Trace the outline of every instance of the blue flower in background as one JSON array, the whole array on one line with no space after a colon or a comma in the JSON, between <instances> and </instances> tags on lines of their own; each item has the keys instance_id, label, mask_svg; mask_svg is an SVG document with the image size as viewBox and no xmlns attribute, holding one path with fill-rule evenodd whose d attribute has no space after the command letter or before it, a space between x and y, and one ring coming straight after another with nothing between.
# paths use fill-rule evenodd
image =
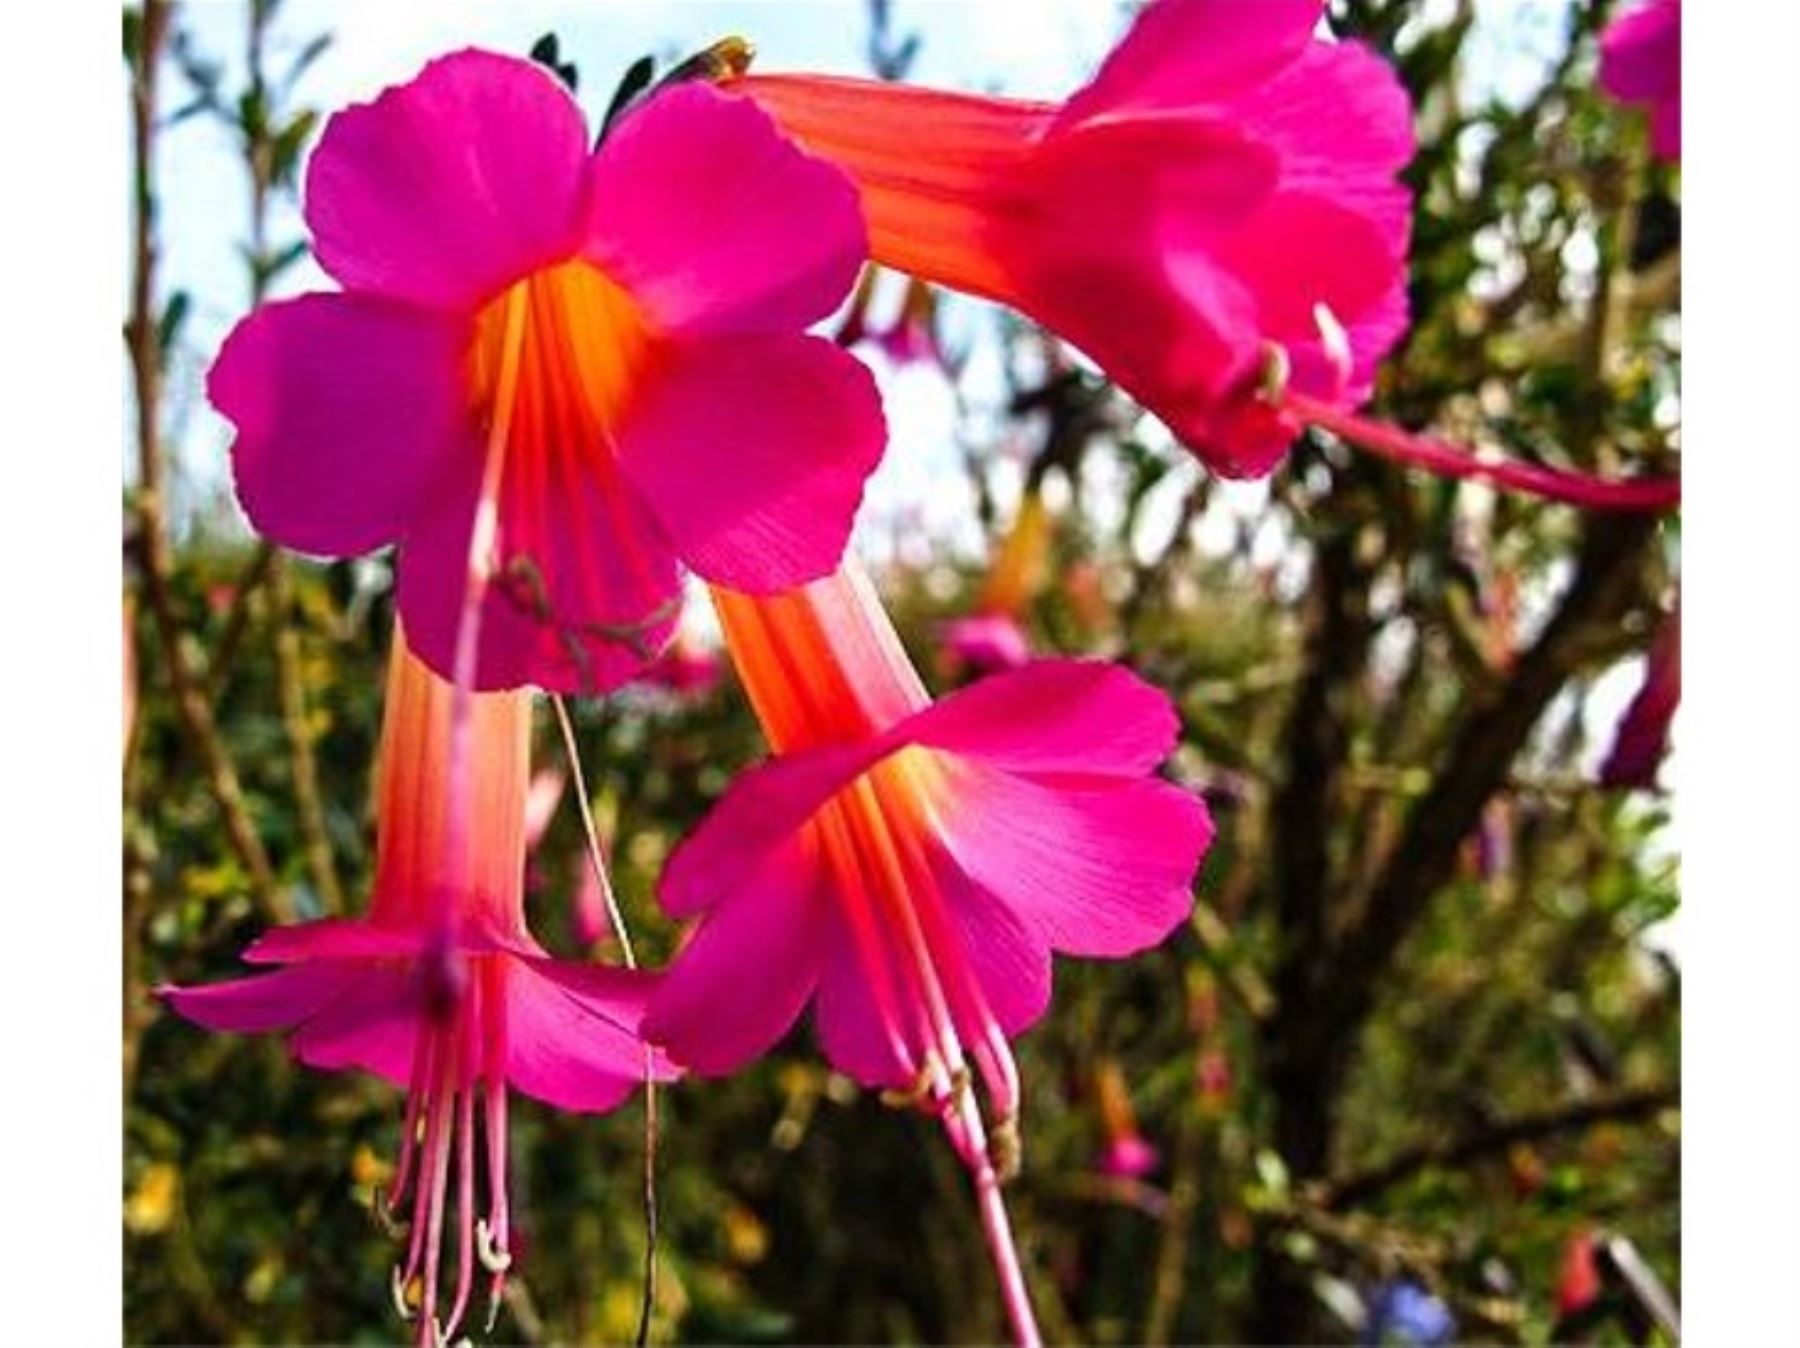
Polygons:
<instances>
[{"instance_id":1,"label":"blue flower in background","mask_svg":"<svg viewBox=\"0 0 1800 1348\"><path fill-rule=\"evenodd\" d=\"M1413 1281L1397 1281L1381 1284L1370 1296L1364 1344L1371 1348L1386 1348L1391 1345L1445 1345L1453 1343L1456 1329L1454 1318L1445 1304Z\"/></svg>"}]
</instances>

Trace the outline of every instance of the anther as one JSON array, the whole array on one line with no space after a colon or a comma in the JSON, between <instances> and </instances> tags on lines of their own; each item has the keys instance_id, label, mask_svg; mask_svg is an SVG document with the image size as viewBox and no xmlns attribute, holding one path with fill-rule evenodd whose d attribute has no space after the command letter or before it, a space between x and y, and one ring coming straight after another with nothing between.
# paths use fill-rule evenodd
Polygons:
<instances>
[{"instance_id":1,"label":"anther","mask_svg":"<svg viewBox=\"0 0 1800 1348\"><path fill-rule=\"evenodd\" d=\"M998 1179L1003 1184L1014 1180L1022 1170L1022 1138L1018 1118L1014 1115L1000 1119L992 1127L989 1145L989 1154Z\"/></svg>"},{"instance_id":2,"label":"anther","mask_svg":"<svg viewBox=\"0 0 1800 1348\"><path fill-rule=\"evenodd\" d=\"M409 1322L413 1320L415 1315L409 1295L412 1283L400 1266L394 1265L390 1272L390 1291L393 1305L396 1312L403 1321Z\"/></svg>"},{"instance_id":3,"label":"anther","mask_svg":"<svg viewBox=\"0 0 1800 1348\"><path fill-rule=\"evenodd\" d=\"M893 1108L908 1109L917 1107L933 1094L933 1066L928 1063L919 1073L913 1084L904 1090L891 1088L882 1090L880 1097L883 1104Z\"/></svg>"},{"instance_id":4,"label":"anther","mask_svg":"<svg viewBox=\"0 0 1800 1348\"><path fill-rule=\"evenodd\" d=\"M1348 386L1352 375L1354 359L1349 338L1346 331L1329 306L1321 302L1313 305L1313 317L1320 336L1322 349L1333 370L1339 391Z\"/></svg>"},{"instance_id":5,"label":"anther","mask_svg":"<svg viewBox=\"0 0 1800 1348\"><path fill-rule=\"evenodd\" d=\"M397 1218L390 1203L384 1186L376 1185L371 1189L371 1210L377 1224L388 1237L396 1240L405 1238L410 1232L410 1222Z\"/></svg>"},{"instance_id":6,"label":"anther","mask_svg":"<svg viewBox=\"0 0 1800 1348\"><path fill-rule=\"evenodd\" d=\"M492 1232L485 1219L478 1219L475 1228L475 1240L478 1257L484 1269L493 1274L503 1274L511 1268L512 1258L509 1251L494 1244Z\"/></svg>"},{"instance_id":7,"label":"anther","mask_svg":"<svg viewBox=\"0 0 1800 1348\"><path fill-rule=\"evenodd\" d=\"M1262 395L1270 403L1279 403L1285 394L1292 374L1291 361L1285 348L1277 343L1265 343L1263 351L1264 363L1259 382Z\"/></svg>"},{"instance_id":8,"label":"anther","mask_svg":"<svg viewBox=\"0 0 1800 1348\"><path fill-rule=\"evenodd\" d=\"M960 1108L972 1086L972 1074L966 1065L955 1068L951 1074L949 1091L943 1103L946 1109Z\"/></svg>"}]
</instances>

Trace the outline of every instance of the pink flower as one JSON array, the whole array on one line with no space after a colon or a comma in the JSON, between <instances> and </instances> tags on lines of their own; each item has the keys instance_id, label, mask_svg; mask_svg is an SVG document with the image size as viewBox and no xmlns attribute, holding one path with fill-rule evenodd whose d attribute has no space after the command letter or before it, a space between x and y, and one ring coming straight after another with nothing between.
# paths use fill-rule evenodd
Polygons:
<instances>
[{"instance_id":1,"label":"pink flower","mask_svg":"<svg viewBox=\"0 0 1800 1348\"><path fill-rule=\"evenodd\" d=\"M1152 775L1175 741L1178 723L1166 697L1118 666L1049 660L984 680L933 704L862 573L843 572L791 594L764 599L714 591L731 657L777 757L740 778L664 867L659 896L670 916L700 919L654 996L645 1031L679 1063L708 1074L731 1071L776 1043L810 1001L826 1058L847 1075L930 1105L973 1174L1018 1337L1034 1338L996 1178L1016 1167L1019 1087L1008 1039L1036 1021L1049 1005L1052 952L1115 958L1153 947L1190 913L1194 873L1212 834L1206 809L1195 796ZM969 1080L978 1074L997 1120L992 1154Z\"/></svg>"},{"instance_id":2,"label":"pink flower","mask_svg":"<svg viewBox=\"0 0 1800 1348\"><path fill-rule=\"evenodd\" d=\"M1601 37L1600 87L1620 102L1645 105L1649 111L1652 149L1659 157L1676 162L1680 157L1680 105L1681 83L1680 0L1649 0L1612 20Z\"/></svg>"},{"instance_id":3,"label":"pink flower","mask_svg":"<svg viewBox=\"0 0 1800 1348\"><path fill-rule=\"evenodd\" d=\"M898 312L884 323L870 324L868 312L873 297L875 271L868 270L856 289L851 308L840 327L836 340L846 349L866 341L882 352L893 365L930 364L947 371L952 367L939 348L934 327L936 298L932 288L915 279L907 280Z\"/></svg>"},{"instance_id":4,"label":"pink flower","mask_svg":"<svg viewBox=\"0 0 1800 1348\"><path fill-rule=\"evenodd\" d=\"M1127 1179L1141 1179L1153 1173L1162 1162L1158 1149L1137 1133L1128 1133L1108 1139L1097 1164L1099 1173L1110 1178Z\"/></svg>"},{"instance_id":5,"label":"pink flower","mask_svg":"<svg viewBox=\"0 0 1800 1348\"><path fill-rule=\"evenodd\" d=\"M1587 507L1661 511L1679 500L1678 482L1664 477L1613 484L1534 464L1482 459L1455 447L1358 418L1353 410L1369 398L1378 364L1405 331L1410 196L1395 176L1414 152L1410 102L1391 68L1360 44L1315 39L1324 0L1151 0L1092 81L1061 105L946 92L891 83L804 75L748 76L727 84L764 107L806 148L844 167L860 189L873 259L893 268L1014 307L1081 349L1222 476L1255 477L1270 473L1306 424L1323 427L1368 451L1452 477L1472 477Z\"/></svg>"},{"instance_id":6,"label":"pink flower","mask_svg":"<svg viewBox=\"0 0 1800 1348\"><path fill-rule=\"evenodd\" d=\"M1103 1061L1096 1072L1095 1085L1098 1107L1106 1140L1097 1165L1098 1173L1111 1178L1140 1180L1155 1171L1162 1161L1158 1151L1139 1131L1124 1074L1118 1063L1110 1058Z\"/></svg>"},{"instance_id":7,"label":"pink flower","mask_svg":"<svg viewBox=\"0 0 1800 1348\"><path fill-rule=\"evenodd\" d=\"M1166 697L1117 665L1052 659L982 681L932 703L862 574L843 572L790 594L767 599L714 592L732 657L777 757L744 775L669 859L659 887L671 916L701 918L694 937L666 975L652 1006L648 1032L680 1062L710 1074L732 1070L773 1045L815 995L822 1046L835 1066L869 1086L910 1087L969 1045L977 1056L1006 1054L1005 1039L1032 1024L1048 1006L1051 951L1116 958L1155 946L1190 912L1192 879L1212 829L1199 798L1151 774L1174 744L1178 724ZM1014 1112L1009 1067L991 1081L1006 1117ZM733 988L731 1016L717 1016L719 988Z\"/></svg>"},{"instance_id":8,"label":"pink flower","mask_svg":"<svg viewBox=\"0 0 1800 1348\"><path fill-rule=\"evenodd\" d=\"M667 640L680 605L678 564L754 593L793 586L835 566L885 432L873 380L853 358L804 329L832 312L853 283L866 246L854 192L838 170L800 153L756 107L698 84L672 86L626 114L591 152L581 110L552 75L528 62L471 49L430 62L414 80L331 118L309 165L305 209L319 262L345 289L262 306L231 334L210 374L209 396L238 430L233 455L239 501L259 531L299 551L342 557L400 543L399 606L422 659L449 678L472 570L485 568L475 686L593 691L623 683ZM493 532L492 547L470 547L474 525Z\"/></svg>"},{"instance_id":9,"label":"pink flower","mask_svg":"<svg viewBox=\"0 0 1800 1348\"><path fill-rule=\"evenodd\" d=\"M617 1106L650 1071L659 1080L675 1075L663 1057L647 1048L638 1032L650 979L627 971L557 962L530 936L522 916L531 695L517 691L476 697L473 708L475 829L462 875L446 874L449 783L445 767L452 689L410 654L397 631L387 687L387 708L378 768L377 871L369 914L360 920L328 919L270 931L246 950L245 959L277 971L209 986L160 990L178 1012L214 1031L286 1032L298 1060L321 1069L362 1068L408 1089L400 1157L385 1205L395 1209L412 1189L409 1251L395 1275L395 1301L410 1314L408 1291L418 1279L421 1345L449 1342L469 1303L477 1262L491 1274L495 1300L510 1262L506 1183L507 1087L573 1112L602 1112ZM451 1169L459 1192L453 1232L459 1268L450 1312L437 1320L440 1251ZM477 1098L485 1141L487 1216L475 1222Z\"/></svg>"},{"instance_id":10,"label":"pink flower","mask_svg":"<svg viewBox=\"0 0 1800 1348\"><path fill-rule=\"evenodd\" d=\"M938 636L944 650L957 664L977 674L1015 669L1030 662L1032 654L1029 636L1016 619L1004 614L983 613L965 616L941 623L938 628Z\"/></svg>"},{"instance_id":11,"label":"pink flower","mask_svg":"<svg viewBox=\"0 0 1800 1348\"><path fill-rule=\"evenodd\" d=\"M1600 769L1601 785L1615 788L1648 788L1655 785L1658 770L1666 752L1669 733L1681 697L1681 624L1678 606L1661 622L1649 651L1644 681L1621 720L1607 758Z\"/></svg>"},{"instance_id":12,"label":"pink flower","mask_svg":"<svg viewBox=\"0 0 1800 1348\"><path fill-rule=\"evenodd\" d=\"M1413 153L1410 103L1390 68L1362 46L1314 40L1323 0L1152 0L1091 82L1060 106L857 80L800 76L750 76L734 86L770 110L804 146L844 166L860 187L876 261L1019 309L1080 347L1222 474L1261 476L1282 456L1296 430L1263 399L1271 348L1281 349L1293 387L1346 406L1367 399L1376 364L1404 330L1409 198L1394 176Z\"/></svg>"}]
</instances>

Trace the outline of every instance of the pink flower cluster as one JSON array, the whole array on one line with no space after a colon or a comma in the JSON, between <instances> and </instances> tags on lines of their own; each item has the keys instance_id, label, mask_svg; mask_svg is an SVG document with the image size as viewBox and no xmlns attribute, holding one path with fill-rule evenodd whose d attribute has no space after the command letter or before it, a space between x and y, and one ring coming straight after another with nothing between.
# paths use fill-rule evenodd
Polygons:
<instances>
[{"instance_id":1,"label":"pink flower cluster","mask_svg":"<svg viewBox=\"0 0 1800 1348\"><path fill-rule=\"evenodd\" d=\"M412 1227L395 1297L429 1344L455 1333L480 1266L496 1291L510 1261L504 1175L509 1087L570 1110L610 1109L638 1082L734 1070L771 1046L810 1003L825 1055L841 1070L937 1116L971 1173L1016 1337L1037 1338L999 1188L1018 1164L1021 1093L1010 1042L1049 1007L1052 955L1119 959L1157 944L1184 921L1213 827L1197 793L1160 775L1180 732L1171 700L1120 666L1033 658L1011 599L946 634L971 662L1004 671L934 702L845 546L886 432L874 381L852 354L808 329L840 306L870 259L914 277L891 351L922 351L932 282L1002 301L1082 348L1220 474L1267 474L1308 420L1453 473L1497 472L1348 419L1369 396L1378 364L1404 333L1411 107L1393 72L1368 49L1318 36L1323 0L1152 0L1091 82L1058 105L795 74L666 83L625 110L594 146L579 105L544 69L502 55L465 50L330 120L310 162L304 207L318 261L342 289L264 305L232 332L212 369L208 392L231 423L237 496L258 531L293 550L342 558L397 544L399 618L381 758L378 870L368 916L269 933L245 954L274 972L167 995L178 1011L217 1030L287 1030L303 1062L375 1071L409 1091L393 1205L412 1199ZM663 908L694 925L672 967L654 976L551 960L524 925L530 687L594 695L643 677L677 691L710 688L717 661L669 645L687 571L709 583L729 654L773 749L674 853L660 880ZM1156 1156L1121 1112L1103 1167L1141 1176ZM459 1251L448 1313L438 1315L441 1231ZM476 1135L484 1138L487 1216L473 1223ZM1654 502L1590 490L1593 504ZM444 1218L453 1175L461 1221Z\"/></svg>"}]
</instances>

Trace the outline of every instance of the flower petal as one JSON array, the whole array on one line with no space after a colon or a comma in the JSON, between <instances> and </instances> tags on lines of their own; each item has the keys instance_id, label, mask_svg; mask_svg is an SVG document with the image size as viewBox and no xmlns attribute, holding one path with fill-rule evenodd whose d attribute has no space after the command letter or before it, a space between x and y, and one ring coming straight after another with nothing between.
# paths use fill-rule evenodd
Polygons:
<instances>
[{"instance_id":1,"label":"flower petal","mask_svg":"<svg viewBox=\"0 0 1800 1348\"><path fill-rule=\"evenodd\" d=\"M260 1033L287 1029L302 1023L351 990L361 978L361 970L346 964L313 964L204 986L188 987L163 986L156 991L182 1016L216 1032Z\"/></svg>"},{"instance_id":2,"label":"flower petal","mask_svg":"<svg viewBox=\"0 0 1800 1348\"><path fill-rule=\"evenodd\" d=\"M1355 42L1313 43L1276 76L1247 89L1231 102L1231 114L1279 154L1281 190L1322 196L1375 220L1396 255L1403 253L1411 216L1410 194L1395 178L1413 156L1415 145L1412 104L1393 68L1370 49Z\"/></svg>"},{"instance_id":3,"label":"flower petal","mask_svg":"<svg viewBox=\"0 0 1800 1348\"><path fill-rule=\"evenodd\" d=\"M641 393L621 431L619 451L623 470L649 500L681 559L708 581L759 594L794 587L832 571L843 555L866 480L880 459L886 436L879 395L869 370L828 341L799 334L677 343Z\"/></svg>"},{"instance_id":4,"label":"flower petal","mask_svg":"<svg viewBox=\"0 0 1800 1348\"><path fill-rule=\"evenodd\" d=\"M1609 23L1601 38L1600 86L1615 98L1624 101L1647 102L1679 97L1680 89L1680 0L1650 0L1623 13Z\"/></svg>"},{"instance_id":5,"label":"flower petal","mask_svg":"<svg viewBox=\"0 0 1800 1348\"><path fill-rule=\"evenodd\" d=\"M1404 254L1390 243L1372 219L1328 198L1297 192L1285 192L1269 200L1242 229L1213 245L1213 255L1255 296L1261 333L1275 341L1317 340L1316 305L1325 304L1340 319L1358 315L1377 304L1404 280Z\"/></svg>"},{"instance_id":6,"label":"flower petal","mask_svg":"<svg viewBox=\"0 0 1800 1348\"><path fill-rule=\"evenodd\" d=\"M968 876L1025 921L1056 951L1114 958L1157 945L1192 910L1192 879L1213 832L1208 812L1199 798L1162 781L1060 778L1052 782L1032 781L965 761L955 765L954 797L935 819L944 844Z\"/></svg>"},{"instance_id":7,"label":"flower petal","mask_svg":"<svg viewBox=\"0 0 1800 1348\"><path fill-rule=\"evenodd\" d=\"M335 294L320 294L264 305L238 325L227 340L208 377L208 398L238 430L232 453L238 499L257 530L296 552L350 557L393 541L401 534L435 471L468 449L466 415L460 387L461 326L441 316L378 300Z\"/></svg>"},{"instance_id":8,"label":"flower petal","mask_svg":"<svg viewBox=\"0 0 1800 1348\"><path fill-rule=\"evenodd\" d=\"M421 931L379 927L362 920L330 918L267 929L242 952L244 960L260 964L286 964L309 961L403 958L419 953L426 941Z\"/></svg>"},{"instance_id":9,"label":"flower petal","mask_svg":"<svg viewBox=\"0 0 1800 1348\"><path fill-rule=\"evenodd\" d=\"M1306 46L1322 12L1322 0L1155 0L1142 9L1128 33L1105 61L1091 82L1067 101L1057 121L1062 126L1097 116L1192 104L1201 98L1222 99L1250 85L1294 59Z\"/></svg>"},{"instance_id":10,"label":"flower petal","mask_svg":"<svg viewBox=\"0 0 1800 1348\"><path fill-rule=\"evenodd\" d=\"M548 439L509 460L501 487L498 565L483 608L476 688L511 688L530 683L553 691L588 694L609 690L634 677L668 642L679 614L680 580L674 556L638 492L620 476L601 445L577 445ZM469 456L408 532L399 561L398 601L409 640L422 659L443 677L450 678L466 578L469 530L479 490L480 456Z\"/></svg>"},{"instance_id":11,"label":"flower petal","mask_svg":"<svg viewBox=\"0 0 1800 1348\"><path fill-rule=\"evenodd\" d=\"M586 255L634 295L660 330L676 334L776 333L797 331L829 315L849 292L868 249L856 191L840 170L799 150L756 104L688 83L659 93L616 123L593 158L589 178Z\"/></svg>"},{"instance_id":12,"label":"flower petal","mask_svg":"<svg viewBox=\"0 0 1800 1348\"><path fill-rule=\"evenodd\" d=\"M518 1090L559 1108L581 1112L603 1112L616 1106L643 1082L649 1051L652 1075L658 1082L674 1079L675 1071L661 1053L649 1049L639 1033L652 976L629 970L579 965L548 959L510 960L506 975L508 1079Z\"/></svg>"},{"instance_id":13,"label":"flower petal","mask_svg":"<svg viewBox=\"0 0 1800 1348\"><path fill-rule=\"evenodd\" d=\"M764 859L789 840L826 800L892 749L883 738L870 738L859 742L796 752L763 762L740 775L699 825L681 842L665 864L658 886L659 902L669 917L689 917L712 908L742 884L744 875L763 866Z\"/></svg>"},{"instance_id":14,"label":"flower petal","mask_svg":"<svg viewBox=\"0 0 1800 1348\"><path fill-rule=\"evenodd\" d=\"M1137 777L1153 770L1173 749L1180 725L1168 696L1120 665L1102 661L1038 660L1018 670L996 674L947 696L894 729L895 740L942 749L1004 769L1029 772L1072 772Z\"/></svg>"},{"instance_id":15,"label":"flower petal","mask_svg":"<svg viewBox=\"0 0 1800 1348\"><path fill-rule=\"evenodd\" d=\"M575 255L586 153L586 126L578 106L553 75L534 63L484 51L466 50L429 62L415 79L331 117L311 158L306 182L305 213L320 266L346 287L443 308L470 310L531 270Z\"/></svg>"},{"instance_id":16,"label":"flower petal","mask_svg":"<svg viewBox=\"0 0 1800 1348\"><path fill-rule=\"evenodd\" d=\"M729 1072L769 1048L791 1027L818 982L823 930L828 918L821 889L820 866L810 837L791 838L758 863L745 863L728 897L707 913L664 974L652 998L644 1032L679 1064L708 1076Z\"/></svg>"},{"instance_id":17,"label":"flower petal","mask_svg":"<svg viewBox=\"0 0 1800 1348\"><path fill-rule=\"evenodd\" d=\"M410 1085L417 1037L424 1014L418 972L411 963L385 967L358 965L358 978L346 994L309 1019L294 1035L290 1044L298 1060L325 1071L357 1066L404 1088Z\"/></svg>"},{"instance_id":18,"label":"flower petal","mask_svg":"<svg viewBox=\"0 0 1800 1348\"><path fill-rule=\"evenodd\" d=\"M833 1067L870 1089L911 1087L913 1078L883 1026L864 955L859 951L848 924L834 903L822 913L823 945L813 1017L820 1048ZM899 977L885 948L881 955L890 971L890 983Z\"/></svg>"},{"instance_id":19,"label":"flower petal","mask_svg":"<svg viewBox=\"0 0 1800 1348\"><path fill-rule=\"evenodd\" d=\"M956 926L963 951L990 1010L1007 1036L1019 1033L1037 1021L1049 1007L1052 983L1051 954L1046 938L1031 927L1006 904L971 879L948 855L939 855L934 866L944 904ZM982 1029L957 1006L958 1031L973 1042Z\"/></svg>"}]
</instances>

